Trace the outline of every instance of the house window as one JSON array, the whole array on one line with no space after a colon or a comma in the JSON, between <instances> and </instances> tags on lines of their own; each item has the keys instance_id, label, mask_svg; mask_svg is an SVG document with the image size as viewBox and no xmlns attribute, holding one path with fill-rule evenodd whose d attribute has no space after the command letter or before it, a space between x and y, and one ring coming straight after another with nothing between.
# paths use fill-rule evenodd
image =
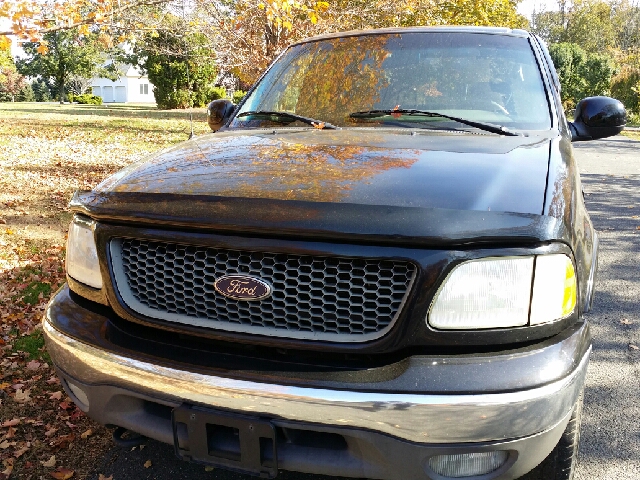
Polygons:
<instances>
[{"instance_id":1,"label":"house window","mask_svg":"<svg viewBox=\"0 0 640 480\"><path fill-rule=\"evenodd\" d=\"M148 95L148 84L140 84L140 94L143 95Z\"/></svg>"}]
</instances>

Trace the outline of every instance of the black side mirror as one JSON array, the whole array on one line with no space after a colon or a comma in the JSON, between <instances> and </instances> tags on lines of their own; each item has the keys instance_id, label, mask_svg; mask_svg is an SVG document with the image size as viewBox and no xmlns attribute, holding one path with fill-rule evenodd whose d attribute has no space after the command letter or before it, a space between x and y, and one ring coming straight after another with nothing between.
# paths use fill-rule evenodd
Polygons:
<instances>
[{"instance_id":1,"label":"black side mirror","mask_svg":"<svg viewBox=\"0 0 640 480\"><path fill-rule=\"evenodd\" d=\"M228 99L219 99L211 102L207 108L207 122L213 132L217 131L226 123L231 116L236 106Z\"/></svg>"},{"instance_id":2,"label":"black side mirror","mask_svg":"<svg viewBox=\"0 0 640 480\"><path fill-rule=\"evenodd\" d=\"M569 124L572 137L571 141L583 141L604 138L619 134L624 128L627 117L625 108L621 102L613 98L602 96L588 97L581 100L576 107L574 122L570 122Z\"/></svg>"}]
</instances>

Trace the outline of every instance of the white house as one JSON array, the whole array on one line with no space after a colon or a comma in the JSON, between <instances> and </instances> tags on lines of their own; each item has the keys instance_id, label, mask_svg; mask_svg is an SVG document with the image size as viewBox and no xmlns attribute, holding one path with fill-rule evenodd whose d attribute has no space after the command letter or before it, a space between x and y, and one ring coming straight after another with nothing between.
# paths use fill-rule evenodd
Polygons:
<instances>
[{"instance_id":1,"label":"white house","mask_svg":"<svg viewBox=\"0 0 640 480\"><path fill-rule=\"evenodd\" d=\"M115 81L107 78L94 78L92 81L92 94L102 97L104 103L155 103L152 87L147 76L142 74L137 68L129 65L124 65L119 69L121 73L119 78Z\"/></svg>"}]
</instances>

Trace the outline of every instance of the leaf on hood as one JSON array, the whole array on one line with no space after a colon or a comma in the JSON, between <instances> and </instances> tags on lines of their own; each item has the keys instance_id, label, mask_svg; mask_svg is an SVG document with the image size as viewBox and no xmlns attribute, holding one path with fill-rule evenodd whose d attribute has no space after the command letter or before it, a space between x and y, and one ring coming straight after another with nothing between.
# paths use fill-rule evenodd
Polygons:
<instances>
[{"instance_id":1,"label":"leaf on hood","mask_svg":"<svg viewBox=\"0 0 640 480\"><path fill-rule=\"evenodd\" d=\"M102 474L99 474L98 479L99 480L113 480L113 475L111 475L108 477Z\"/></svg>"},{"instance_id":2,"label":"leaf on hood","mask_svg":"<svg viewBox=\"0 0 640 480\"><path fill-rule=\"evenodd\" d=\"M144 468L149 468L153 465L152 464L151 460L147 460L144 464Z\"/></svg>"}]
</instances>

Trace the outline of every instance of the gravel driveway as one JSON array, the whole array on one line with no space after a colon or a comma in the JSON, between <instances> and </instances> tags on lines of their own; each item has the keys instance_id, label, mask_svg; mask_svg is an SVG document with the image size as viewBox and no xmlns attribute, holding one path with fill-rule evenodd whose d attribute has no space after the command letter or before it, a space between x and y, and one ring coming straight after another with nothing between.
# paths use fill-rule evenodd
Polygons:
<instances>
[{"instance_id":1,"label":"gravel driveway","mask_svg":"<svg viewBox=\"0 0 640 480\"><path fill-rule=\"evenodd\" d=\"M601 240L600 263L595 305L588 317L592 325L593 349L586 387L578 480L638 480L640 475L640 351L632 348L640 345L640 142L619 136L608 140L576 144L576 154L582 176L586 202ZM175 458L172 447L150 441L143 450L123 450L115 448L97 463L98 472L117 480L140 480L147 479L168 480L191 479L248 480L252 477L216 470L207 472L203 466L184 463ZM325 477L283 472L278 478L285 480L319 480ZM151 466L144 468L146 460L151 460Z\"/></svg>"}]
</instances>

